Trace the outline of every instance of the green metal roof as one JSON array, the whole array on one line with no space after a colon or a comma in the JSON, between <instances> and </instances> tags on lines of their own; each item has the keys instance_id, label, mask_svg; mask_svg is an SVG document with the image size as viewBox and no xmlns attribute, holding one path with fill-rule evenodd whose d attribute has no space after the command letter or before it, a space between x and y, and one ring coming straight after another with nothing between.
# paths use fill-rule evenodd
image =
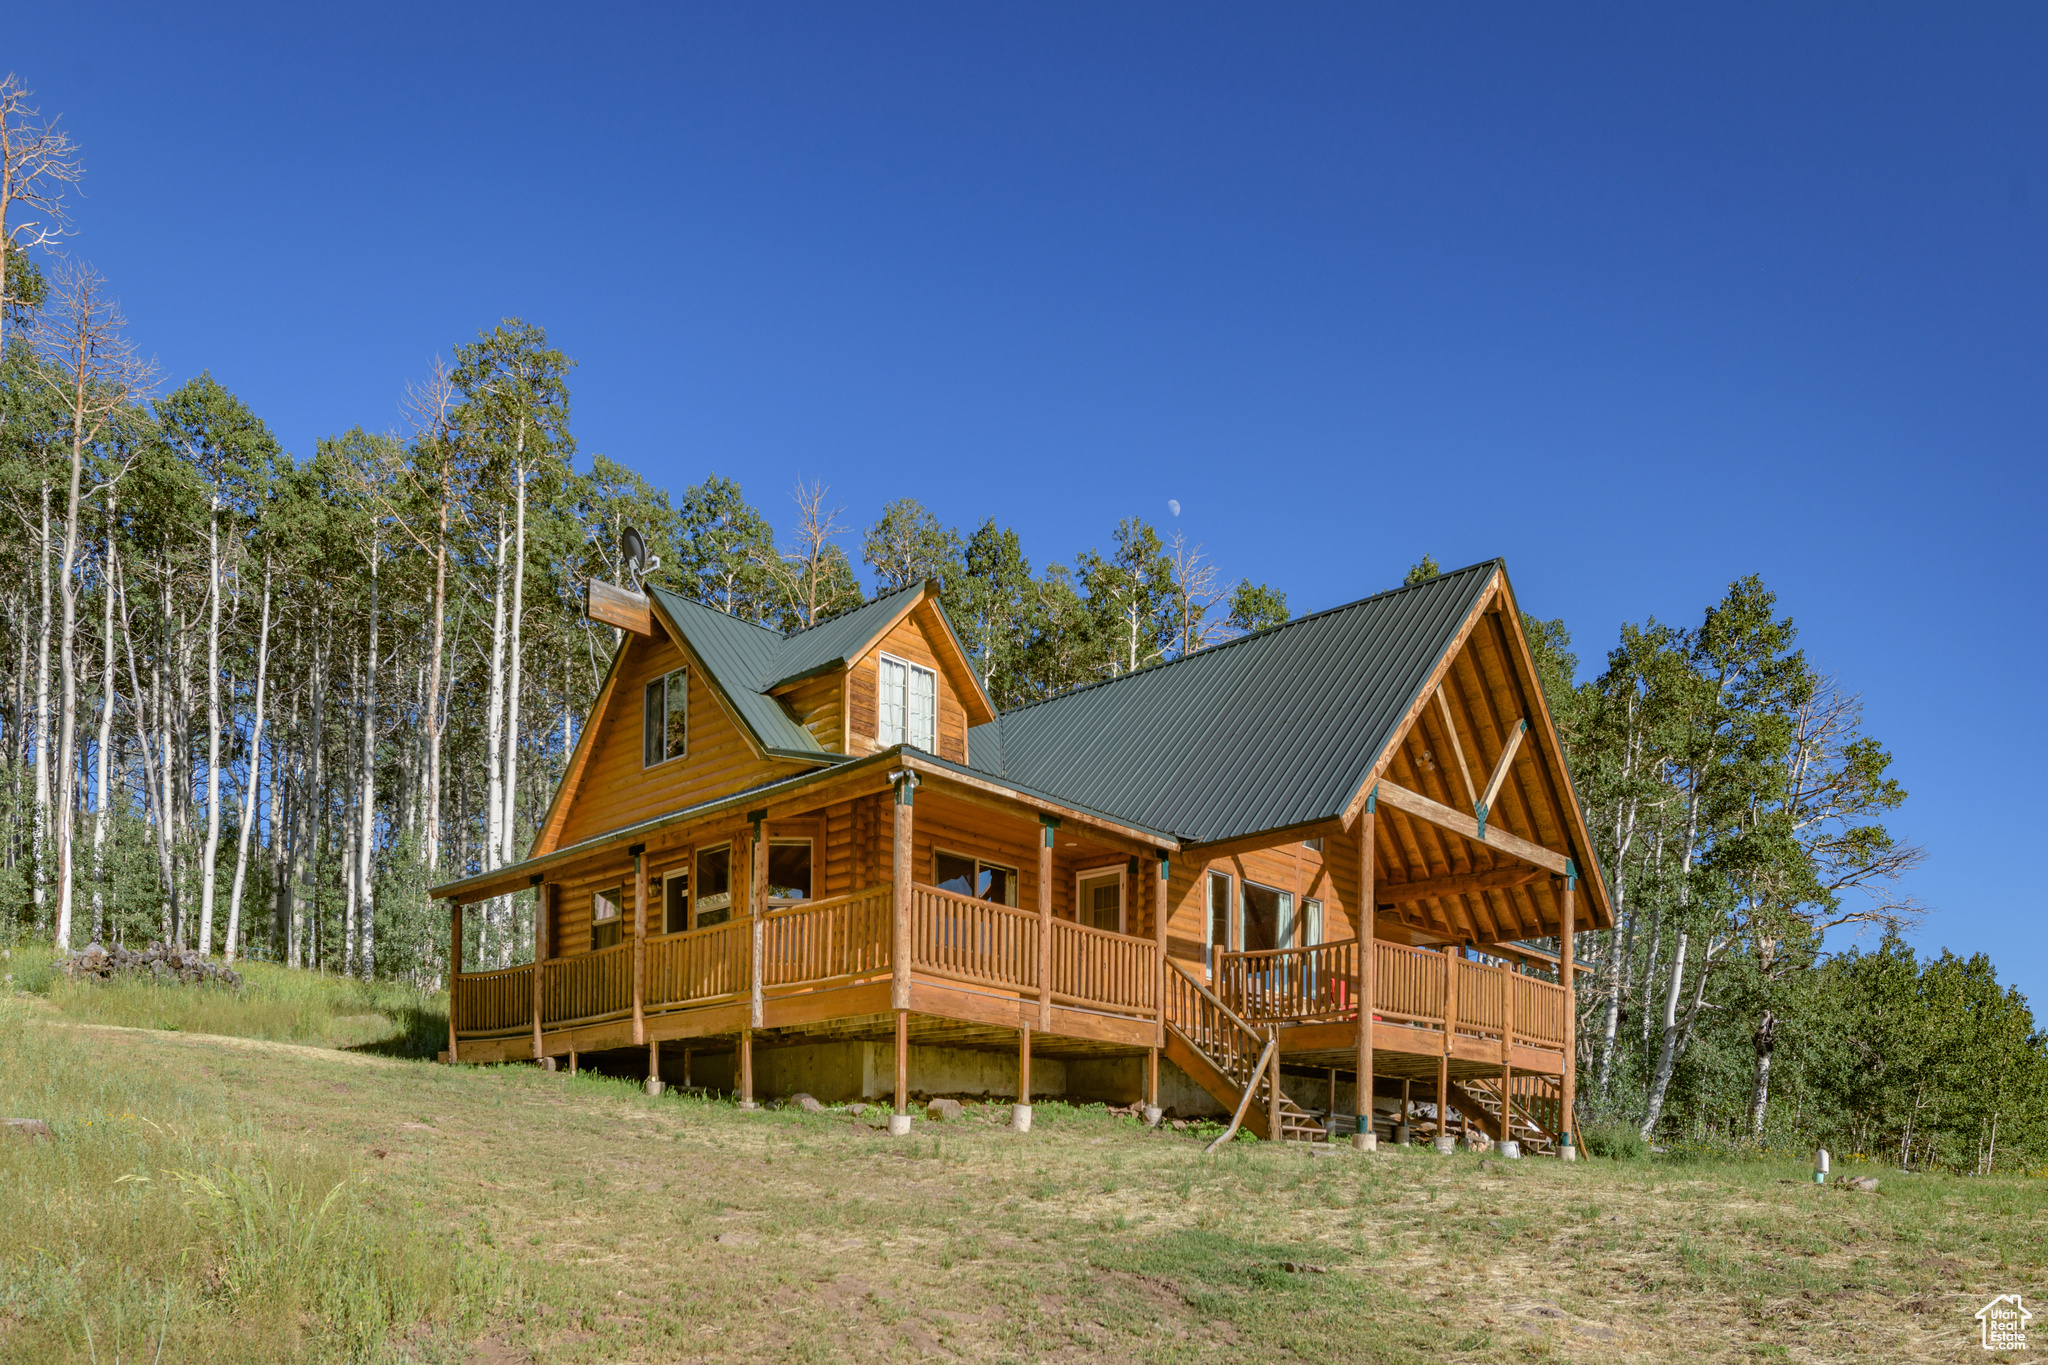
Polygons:
<instances>
[{"instance_id":1,"label":"green metal roof","mask_svg":"<svg viewBox=\"0 0 2048 1365\"><path fill-rule=\"evenodd\" d=\"M722 694L765 749L783 754L837 762L844 756L827 752L779 699L768 695L774 688L824 670L848 664L877 639L906 605L905 596L923 585L916 585L880 597L789 635L686 598L652 583L646 589L681 633L710 676L709 682Z\"/></svg>"},{"instance_id":2,"label":"green metal roof","mask_svg":"<svg viewBox=\"0 0 2048 1365\"><path fill-rule=\"evenodd\" d=\"M1341 817L1485 590L1500 561L1491 561L1322 612L1008 712L969 733L969 759L975 769L1185 841L1210 842Z\"/></svg>"}]
</instances>

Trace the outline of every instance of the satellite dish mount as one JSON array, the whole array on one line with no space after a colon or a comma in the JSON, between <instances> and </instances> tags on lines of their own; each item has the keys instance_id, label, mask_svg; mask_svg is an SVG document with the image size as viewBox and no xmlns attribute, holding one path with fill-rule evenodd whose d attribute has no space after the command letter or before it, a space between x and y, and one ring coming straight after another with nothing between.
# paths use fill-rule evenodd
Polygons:
<instances>
[{"instance_id":1,"label":"satellite dish mount","mask_svg":"<svg viewBox=\"0 0 2048 1365\"><path fill-rule=\"evenodd\" d=\"M623 528L619 545L622 568L629 587L635 591L642 591L648 575L660 566L659 557L650 558L643 538L636 528L629 525Z\"/></svg>"}]
</instances>

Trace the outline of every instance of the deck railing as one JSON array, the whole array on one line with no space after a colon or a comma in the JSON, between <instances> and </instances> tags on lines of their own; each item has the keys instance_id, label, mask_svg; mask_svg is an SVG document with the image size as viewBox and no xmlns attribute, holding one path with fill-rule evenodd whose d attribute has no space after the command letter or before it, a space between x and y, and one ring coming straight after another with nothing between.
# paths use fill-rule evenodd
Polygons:
<instances>
[{"instance_id":1,"label":"deck railing","mask_svg":"<svg viewBox=\"0 0 2048 1365\"><path fill-rule=\"evenodd\" d=\"M632 942L626 941L608 948L546 962L543 977L543 1026L560 1027L590 1023L626 1016L632 1014Z\"/></svg>"},{"instance_id":2,"label":"deck railing","mask_svg":"<svg viewBox=\"0 0 2048 1365\"><path fill-rule=\"evenodd\" d=\"M1039 919L1034 913L917 884L911 890L910 938L914 972L965 983L1026 991L1037 990Z\"/></svg>"},{"instance_id":3,"label":"deck railing","mask_svg":"<svg viewBox=\"0 0 2048 1365\"><path fill-rule=\"evenodd\" d=\"M748 995L751 988L751 973L746 957L750 941L749 922L741 919L695 930L662 936L648 940L647 979L644 1009L651 1011L703 1005ZM551 962L547 970L551 974L558 968Z\"/></svg>"},{"instance_id":4,"label":"deck railing","mask_svg":"<svg viewBox=\"0 0 2048 1365\"><path fill-rule=\"evenodd\" d=\"M1051 996L1054 1003L1149 1015L1155 1011L1157 972L1157 949L1155 941L1101 930L1058 919L1052 921Z\"/></svg>"},{"instance_id":5,"label":"deck railing","mask_svg":"<svg viewBox=\"0 0 2048 1365\"><path fill-rule=\"evenodd\" d=\"M1455 1029L1460 1035L1499 1038L1511 1027L1515 1042L1553 1050L1562 1048L1565 1037L1564 988L1505 967L1480 963L1434 951L1381 941L1375 943L1376 989L1373 1013L1377 1021L1443 1030L1449 1000L1450 972L1455 970ZM1215 993L1254 1025L1356 1019L1353 997L1357 960L1354 939L1309 948L1217 954Z\"/></svg>"},{"instance_id":6,"label":"deck railing","mask_svg":"<svg viewBox=\"0 0 2048 1365\"><path fill-rule=\"evenodd\" d=\"M763 983L767 988L810 985L888 972L891 965L890 938L891 890L887 884L770 913L763 922Z\"/></svg>"},{"instance_id":7,"label":"deck railing","mask_svg":"<svg viewBox=\"0 0 2048 1365\"><path fill-rule=\"evenodd\" d=\"M487 1037L516 1034L530 1029L532 1024L532 967L530 963L502 970L462 975L459 987L452 997L455 1028L460 1036Z\"/></svg>"},{"instance_id":8,"label":"deck railing","mask_svg":"<svg viewBox=\"0 0 2048 1365\"><path fill-rule=\"evenodd\" d=\"M1355 940L1345 940L1308 948L1223 954L1218 975L1218 995L1233 1002L1245 1018L1257 1022L1291 1022L1341 1019L1351 1013L1357 959Z\"/></svg>"}]
</instances>

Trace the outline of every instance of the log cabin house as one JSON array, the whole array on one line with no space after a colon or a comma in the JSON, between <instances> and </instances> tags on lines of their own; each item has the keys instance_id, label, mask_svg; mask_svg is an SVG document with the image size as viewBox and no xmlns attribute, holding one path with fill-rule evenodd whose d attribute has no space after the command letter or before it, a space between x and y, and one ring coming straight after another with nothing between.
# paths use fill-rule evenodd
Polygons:
<instances>
[{"instance_id":1,"label":"log cabin house","mask_svg":"<svg viewBox=\"0 0 2048 1365\"><path fill-rule=\"evenodd\" d=\"M1103 1098L1232 1115L1264 1137L1318 1140L1341 1130L1365 1148L1421 1115L1572 1154L1574 962L1530 943L1611 925L1609 906L1503 565L1496 560L1353 602L998 715L929 584L897 592L788 636L650 586L643 594L593 582L588 612L622 629L621 644L528 859L434 888L450 905L454 954L447 1061L591 1059L721 1091L890 1099L905 1132L910 1092L1015 1094L1024 1127L1033 1095ZM462 971L462 907L531 887L537 891L537 963Z\"/></svg>"}]
</instances>

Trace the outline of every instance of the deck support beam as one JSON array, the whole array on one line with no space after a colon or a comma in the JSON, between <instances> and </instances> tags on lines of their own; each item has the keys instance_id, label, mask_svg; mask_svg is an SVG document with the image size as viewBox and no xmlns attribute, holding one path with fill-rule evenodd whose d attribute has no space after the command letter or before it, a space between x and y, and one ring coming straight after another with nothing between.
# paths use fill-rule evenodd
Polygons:
<instances>
[{"instance_id":1,"label":"deck support beam","mask_svg":"<svg viewBox=\"0 0 2048 1365\"><path fill-rule=\"evenodd\" d=\"M1353 1145L1357 1150L1376 1150L1376 1134L1372 1120L1373 1034L1372 1012L1376 1001L1376 794L1369 797L1356 825L1358 880L1355 919L1358 949L1355 988L1357 1023L1356 1054L1357 1081L1355 1103L1356 1117ZM1331 1085L1331 1110L1335 1108L1334 1070Z\"/></svg>"}]
</instances>

